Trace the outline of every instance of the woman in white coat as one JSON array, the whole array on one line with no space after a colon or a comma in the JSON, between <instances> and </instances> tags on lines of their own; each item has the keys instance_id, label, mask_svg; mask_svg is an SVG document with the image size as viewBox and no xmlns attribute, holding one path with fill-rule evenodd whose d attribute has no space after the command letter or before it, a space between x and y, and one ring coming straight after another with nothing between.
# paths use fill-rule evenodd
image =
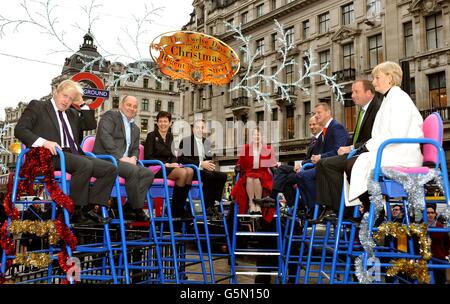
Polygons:
<instances>
[{"instance_id":1,"label":"woman in white coat","mask_svg":"<svg viewBox=\"0 0 450 304\"><path fill-rule=\"evenodd\" d=\"M409 96L399 86L402 80L402 71L399 65L393 62L385 62L376 66L372 71L373 83L376 91L384 94L384 99L374 121L371 139L365 143L366 152L359 155L355 162L351 171L351 176L349 192L349 200L351 201L366 193L369 175L375 164L377 152L382 142L388 139L395 138L419 138L423 137L422 125L423 125L423 120L417 108ZM383 152L381 167L388 167L395 166L404 167L411 167L422 166L423 156L422 156L419 144L395 144L386 146Z\"/></svg>"}]
</instances>

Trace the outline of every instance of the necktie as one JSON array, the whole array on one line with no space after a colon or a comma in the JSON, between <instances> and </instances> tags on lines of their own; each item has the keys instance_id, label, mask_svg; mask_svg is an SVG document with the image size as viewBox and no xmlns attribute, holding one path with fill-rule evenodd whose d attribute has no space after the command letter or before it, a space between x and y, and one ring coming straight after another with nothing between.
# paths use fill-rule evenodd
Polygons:
<instances>
[{"instance_id":1,"label":"necktie","mask_svg":"<svg viewBox=\"0 0 450 304\"><path fill-rule=\"evenodd\" d=\"M358 118L356 129L353 138L353 146L356 143L360 132L360 130L362 119L364 115L365 110L363 109L361 109L359 113Z\"/></svg>"},{"instance_id":2,"label":"necktie","mask_svg":"<svg viewBox=\"0 0 450 304\"><path fill-rule=\"evenodd\" d=\"M74 141L72 137L71 136L66 123L63 116L63 112L62 111L58 111L58 114L62 125L64 136L64 145L66 145L68 140L68 142L69 146L72 153L77 154L79 154Z\"/></svg>"},{"instance_id":3,"label":"necktie","mask_svg":"<svg viewBox=\"0 0 450 304\"><path fill-rule=\"evenodd\" d=\"M324 127L322 131L323 139L323 141L326 135L327 129L327 127Z\"/></svg>"}]
</instances>

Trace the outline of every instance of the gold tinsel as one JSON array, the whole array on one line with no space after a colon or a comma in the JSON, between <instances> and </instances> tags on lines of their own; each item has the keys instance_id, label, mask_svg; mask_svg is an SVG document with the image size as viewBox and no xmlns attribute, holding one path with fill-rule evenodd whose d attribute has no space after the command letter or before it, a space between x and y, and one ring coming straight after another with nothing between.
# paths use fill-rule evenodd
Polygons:
<instances>
[{"instance_id":1,"label":"gold tinsel","mask_svg":"<svg viewBox=\"0 0 450 304\"><path fill-rule=\"evenodd\" d=\"M379 226L378 230L374 235L374 239L379 242L385 237L390 235L396 238L400 236L408 236L417 235L419 239L418 240L420 247L421 260L417 261L405 259L393 260L393 265L388 269L387 274L389 276L394 276L399 273L402 273L414 279L418 279L420 283L429 283L430 279L428 272L427 262L432 256L430 249L431 245L431 239L427 234L428 230L425 223L419 224L412 224L407 226L400 223L388 222Z\"/></svg>"},{"instance_id":2,"label":"gold tinsel","mask_svg":"<svg viewBox=\"0 0 450 304\"><path fill-rule=\"evenodd\" d=\"M400 273L404 274L413 279L417 279L419 283L423 283L430 284L430 277L428 271L427 263L425 260L421 260L417 261L405 259L399 259L393 261L393 265L387 271L387 276L394 276Z\"/></svg>"},{"instance_id":3,"label":"gold tinsel","mask_svg":"<svg viewBox=\"0 0 450 304\"><path fill-rule=\"evenodd\" d=\"M49 240L50 245L56 245L59 240L59 236L56 230L54 221L33 221L27 220L19 221L21 220L12 221L9 229L11 233L15 234L28 233L33 234L39 237L43 237L48 234Z\"/></svg>"},{"instance_id":4,"label":"gold tinsel","mask_svg":"<svg viewBox=\"0 0 450 304\"><path fill-rule=\"evenodd\" d=\"M51 261L50 255L42 253L32 253L28 255L21 254L17 254L15 259L13 261L14 264L18 264L28 266L28 267L33 266L39 268L44 268L50 265Z\"/></svg>"}]
</instances>

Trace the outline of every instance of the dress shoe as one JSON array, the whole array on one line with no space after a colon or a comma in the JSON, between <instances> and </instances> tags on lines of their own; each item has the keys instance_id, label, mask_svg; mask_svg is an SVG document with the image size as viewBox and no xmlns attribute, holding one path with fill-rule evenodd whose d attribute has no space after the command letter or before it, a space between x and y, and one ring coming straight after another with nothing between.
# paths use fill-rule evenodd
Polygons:
<instances>
[{"instance_id":1,"label":"dress shoe","mask_svg":"<svg viewBox=\"0 0 450 304\"><path fill-rule=\"evenodd\" d=\"M262 212L260 211L250 211L249 214L252 215L262 215Z\"/></svg>"},{"instance_id":2,"label":"dress shoe","mask_svg":"<svg viewBox=\"0 0 450 304\"><path fill-rule=\"evenodd\" d=\"M92 220L98 224L102 224L104 225L110 223L112 220L112 218L108 216L105 218L103 217L94 210L96 209L92 209L88 211L84 211L86 217Z\"/></svg>"},{"instance_id":3,"label":"dress shoe","mask_svg":"<svg viewBox=\"0 0 450 304\"><path fill-rule=\"evenodd\" d=\"M308 222L311 224L316 224L323 223L324 221L325 216L332 210L329 210L325 208L324 208L317 218L310 221Z\"/></svg>"},{"instance_id":4,"label":"dress shoe","mask_svg":"<svg viewBox=\"0 0 450 304\"><path fill-rule=\"evenodd\" d=\"M275 206L276 200L269 196L267 196L261 199L254 198L253 201L255 203L261 205L271 205Z\"/></svg>"},{"instance_id":5,"label":"dress shoe","mask_svg":"<svg viewBox=\"0 0 450 304\"><path fill-rule=\"evenodd\" d=\"M135 220L144 222L145 221L149 221L150 219L148 215L146 214L142 208L138 209L134 209L135 216Z\"/></svg>"}]
</instances>

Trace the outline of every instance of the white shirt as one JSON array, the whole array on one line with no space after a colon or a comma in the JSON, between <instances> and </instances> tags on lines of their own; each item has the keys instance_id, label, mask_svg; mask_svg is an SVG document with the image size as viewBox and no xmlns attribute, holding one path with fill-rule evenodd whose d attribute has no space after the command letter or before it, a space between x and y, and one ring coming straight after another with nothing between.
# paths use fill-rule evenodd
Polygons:
<instances>
[{"instance_id":1,"label":"white shirt","mask_svg":"<svg viewBox=\"0 0 450 304\"><path fill-rule=\"evenodd\" d=\"M195 140L197 148L199 160L199 164L203 161L204 157L204 151L203 145L202 138L199 138L194 135Z\"/></svg>"},{"instance_id":2,"label":"white shirt","mask_svg":"<svg viewBox=\"0 0 450 304\"><path fill-rule=\"evenodd\" d=\"M60 133L60 138L61 148L69 148L69 146L64 146L64 132L62 126L62 124L59 117L58 111L59 111L56 106L56 104L53 98L52 97L51 101L53 108L54 108L58 124ZM32 145L32 147L42 147L45 141L48 141L40 136ZM69 132L71 137L75 140L73 136L73 132L72 132L70 123L69 122L66 114L64 110L63 115L63 117L66 123ZM68 141L66 145L69 145Z\"/></svg>"}]
</instances>

